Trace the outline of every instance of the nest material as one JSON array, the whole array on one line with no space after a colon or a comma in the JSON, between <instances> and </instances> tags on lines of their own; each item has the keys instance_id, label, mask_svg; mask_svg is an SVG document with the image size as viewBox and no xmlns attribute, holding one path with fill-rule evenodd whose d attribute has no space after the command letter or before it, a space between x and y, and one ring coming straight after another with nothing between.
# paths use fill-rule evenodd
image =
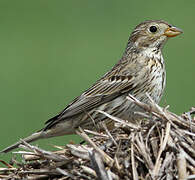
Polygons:
<instances>
[{"instance_id":1,"label":"nest material","mask_svg":"<svg viewBox=\"0 0 195 180\"><path fill-rule=\"evenodd\" d=\"M163 109L152 101L149 105L140 102L132 96L129 96L128 99L144 109L144 113L140 114L146 119L136 125L112 116L104 112L100 112L114 120L116 128L111 131L108 130L105 124L102 124L105 130L103 134L79 128L77 132L85 141L85 144L69 144L64 147L56 147L59 150L54 152L47 151L22 141L21 147L27 151L14 152L22 155L22 162L18 162L13 158L10 164L2 161L8 168L0 168L0 178L5 179L84 179L89 180L93 179L108 180L126 179L141 180L159 180L163 179L171 180L177 179L181 180L190 179L195 179L195 116L195 107L188 112L180 116L168 111L167 108Z\"/></svg>"}]
</instances>

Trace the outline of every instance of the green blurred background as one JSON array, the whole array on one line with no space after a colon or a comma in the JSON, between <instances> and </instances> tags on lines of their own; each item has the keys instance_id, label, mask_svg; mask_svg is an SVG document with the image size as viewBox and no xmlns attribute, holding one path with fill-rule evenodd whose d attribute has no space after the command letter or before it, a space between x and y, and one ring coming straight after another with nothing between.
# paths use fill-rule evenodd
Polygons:
<instances>
[{"instance_id":1,"label":"green blurred background","mask_svg":"<svg viewBox=\"0 0 195 180\"><path fill-rule=\"evenodd\" d=\"M192 0L185 1L171 0L156 1L106 0L35 0L31 1L27 0L0 0L0 82L1 86L0 91L0 119L1 123L0 130L0 149L1 149L43 127L45 121L55 115L60 111L72 100L93 83L115 64L121 56L126 46L127 40L130 33L137 24L145 20L152 19L163 19L176 26L184 30L184 34L170 40L166 45L164 49L164 57L166 62L167 76L167 83L166 92L160 105L165 106L169 104L171 110L179 114L187 110L194 105L195 92L195 60L194 56L195 38L195 25L194 21L195 17L195 2ZM50 144L63 145L71 140L75 141L75 137L65 136L58 138L54 138L36 142L40 146L47 149L51 149ZM9 160L10 154L1 156L0 159Z\"/></svg>"}]
</instances>

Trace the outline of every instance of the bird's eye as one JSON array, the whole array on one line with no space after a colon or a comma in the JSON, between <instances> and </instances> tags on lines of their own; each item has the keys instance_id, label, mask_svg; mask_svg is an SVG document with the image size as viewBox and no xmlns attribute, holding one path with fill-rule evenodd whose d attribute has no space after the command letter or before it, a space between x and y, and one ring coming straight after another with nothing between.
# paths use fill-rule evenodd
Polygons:
<instances>
[{"instance_id":1,"label":"bird's eye","mask_svg":"<svg viewBox=\"0 0 195 180\"><path fill-rule=\"evenodd\" d=\"M157 31L157 27L156 26L152 26L149 28L150 32L155 33Z\"/></svg>"}]
</instances>

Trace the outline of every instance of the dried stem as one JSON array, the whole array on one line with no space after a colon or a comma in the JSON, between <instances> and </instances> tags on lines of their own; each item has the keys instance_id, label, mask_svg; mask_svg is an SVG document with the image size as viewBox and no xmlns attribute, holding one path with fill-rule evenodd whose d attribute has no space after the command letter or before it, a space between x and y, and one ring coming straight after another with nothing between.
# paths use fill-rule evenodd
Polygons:
<instances>
[{"instance_id":1,"label":"dried stem","mask_svg":"<svg viewBox=\"0 0 195 180\"><path fill-rule=\"evenodd\" d=\"M5 167L0 168L0 179L39 179L43 178L48 179L58 179L62 180L69 179L81 179L92 180L96 179L105 180L134 179L132 180L145 179L147 180L176 179L182 180L187 179L195 179L195 116L195 108L191 108L191 110L179 116L171 112L167 108L163 108L158 105L148 96L150 103L144 104L132 96L128 96L127 99L133 102L137 106L141 107L142 112L135 112L136 115L143 116L143 120L136 124L113 116L103 111L98 111L113 121L116 128L111 130L107 128L106 123L102 122L103 132L98 132L85 129L77 128L79 129L75 132L87 142L84 144L69 144L65 146L54 146L57 150L53 152L47 151L27 143L21 139L23 151L14 152L22 156L22 162L18 161L13 157L10 164L0 159L0 163Z\"/></svg>"}]
</instances>

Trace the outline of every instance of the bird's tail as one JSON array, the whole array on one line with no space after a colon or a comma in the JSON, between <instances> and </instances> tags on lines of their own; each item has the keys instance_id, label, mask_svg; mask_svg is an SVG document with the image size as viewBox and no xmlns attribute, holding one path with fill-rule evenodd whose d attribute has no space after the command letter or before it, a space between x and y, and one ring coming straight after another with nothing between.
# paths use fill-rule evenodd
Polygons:
<instances>
[{"instance_id":1,"label":"bird's tail","mask_svg":"<svg viewBox=\"0 0 195 180\"><path fill-rule=\"evenodd\" d=\"M42 131L34 133L33 134L23 139L25 142L29 143L35 141L39 139L42 139L44 137ZM0 152L1 153L6 153L14 149L18 148L19 145L23 143L20 141L19 141L14 144L6 148L1 151Z\"/></svg>"},{"instance_id":2,"label":"bird's tail","mask_svg":"<svg viewBox=\"0 0 195 180\"><path fill-rule=\"evenodd\" d=\"M50 127L50 129L46 129L46 130L43 129L23 139L23 141L27 142L28 143L35 141L40 139L53 137L60 136L68 134L72 134L75 133L74 127L72 121L70 120L68 121L63 121L57 125L53 127ZM14 149L18 148L21 143L23 142L19 141L14 144L6 148L1 151L0 152L1 153L6 153Z\"/></svg>"}]
</instances>

